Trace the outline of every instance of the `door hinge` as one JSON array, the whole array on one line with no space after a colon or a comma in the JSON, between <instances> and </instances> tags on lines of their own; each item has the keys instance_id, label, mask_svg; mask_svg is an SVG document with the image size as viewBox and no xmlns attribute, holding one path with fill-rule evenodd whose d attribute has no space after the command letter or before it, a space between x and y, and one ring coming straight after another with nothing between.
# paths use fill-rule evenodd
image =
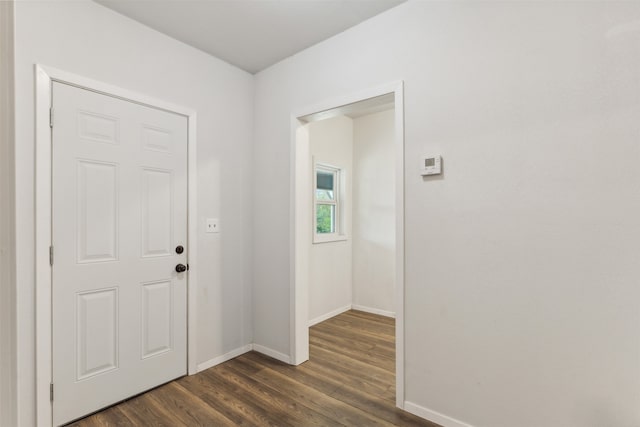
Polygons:
<instances>
[{"instance_id":1,"label":"door hinge","mask_svg":"<svg viewBox=\"0 0 640 427\"><path fill-rule=\"evenodd\" d=\"M49 250L50 264L52 266L53 266L54 258L54 251L53 246L50 246Z\"/></svg>"},{"instance_id":2,"label":"door hinge","mask_svg":"<svg viewBox=\"0 0 640 427\"><path fill-rule=\"evenodd\" d=\"M54 109L52 108L50 108L50 128L53 128L54 118Z\"/></svg>"},{"instance_id":3,"label":"door hinge","mask_svg":"<svg viewBox=\"0 0 640 427\"><path fill-rule=\"evenodd\" d=\"M50 401L53 401L54 399L54 384L52 383L50 383Z\"/></svg>"}]
</instances>

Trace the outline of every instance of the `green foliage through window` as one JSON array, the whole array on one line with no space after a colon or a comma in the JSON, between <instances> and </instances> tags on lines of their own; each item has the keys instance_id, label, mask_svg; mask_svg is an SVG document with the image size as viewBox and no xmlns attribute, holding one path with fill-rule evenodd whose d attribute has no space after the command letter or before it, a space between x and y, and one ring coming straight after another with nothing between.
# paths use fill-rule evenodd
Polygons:
<instances>
[{"instance_id":1,"label":"green foliage through window","mask_svg":"<svg viewBox=\"0 0 640 427\"><path fill-rule=\"evenodd\" d=\"M326 234L337 234L340 227L338 218L340 214L339 190L340 170L331 166L316 163L315 172L315 193L314 198L316 221L315 235Z\"/></svg>"},{"instance_id":2,"label":"green foliage through window","mask_svg":"<svg viewBox=\"0 0 640 427\"><path fill-rule=\"evenodd\" d=\"M335 206L326 204L317 204L316 209L316 233L335 233Z\"/></svg>"}]
</instances>

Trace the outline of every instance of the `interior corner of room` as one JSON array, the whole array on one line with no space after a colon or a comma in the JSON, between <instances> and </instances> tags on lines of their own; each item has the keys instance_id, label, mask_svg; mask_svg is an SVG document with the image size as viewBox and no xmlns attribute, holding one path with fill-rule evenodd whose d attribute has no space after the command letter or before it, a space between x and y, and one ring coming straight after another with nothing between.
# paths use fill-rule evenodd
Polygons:
<instances>
[{"instance_id":1,"label":"interior corner of room","mask_svg":"<svg viewBox=\"0 0 640 427\"><path fill-rule=\"evenodd\" d=\"M336 231L337 238L326 240L314 240L319 234L317 220L320 210L313 211L313 204L306 199L304 186L296 196L305 199L297 215L316 217L316 230L312 224L305 223L295 232L314 237L300 251L308 251L309 309L309 327L350 308L395 316L395 310L395 185L396 180L394 109L392 96L385 103L373 110L362 101L351 104L351 111L327 118L311 121L306 124L308 148L300 148L310 154L301 162L308 167L297 173L318 176L317 165L332 165L339 168L341 192L337 213L340 230ZM297 145L304 143L298 139ZM316 192L320 186L316 183ZM325 117L330 115L323 111Z\"/></svg>"}]
</instances>

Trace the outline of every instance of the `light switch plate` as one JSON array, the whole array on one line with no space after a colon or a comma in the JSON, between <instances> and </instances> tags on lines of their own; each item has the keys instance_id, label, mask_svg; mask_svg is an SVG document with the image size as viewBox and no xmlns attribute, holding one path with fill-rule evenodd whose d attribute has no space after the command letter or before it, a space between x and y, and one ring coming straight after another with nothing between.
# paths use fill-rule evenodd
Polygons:
<instances>
[{"instance_id":1,"label":"light switch plate","mask_svg":"<svg viewBox=\"0 0 640 427\"><path fill-rule=\"evenodd\" d=\"M209 233L216 233L220 232L220 223L218 218L207 218L206 221L206 232Z\"/></svg>"}]
</instances>

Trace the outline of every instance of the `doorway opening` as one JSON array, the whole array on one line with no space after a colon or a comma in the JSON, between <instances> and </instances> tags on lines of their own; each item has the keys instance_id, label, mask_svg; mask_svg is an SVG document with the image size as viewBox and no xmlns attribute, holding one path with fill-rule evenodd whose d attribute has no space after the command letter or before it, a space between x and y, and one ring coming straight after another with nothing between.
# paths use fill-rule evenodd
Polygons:
<instances>
[{"instance_id":1,"label":"doorway opening","mask_svg":"<svg viewBox=\"0 0 640 427\"><path fill-rule=\"evenodd\" d=\"M292 224L291 351L293 364L299 364L309 359L310 327L341 314L329 322L349 328L348 323L367 325L373 318L388 319L383 329L395 329L395 370L396 406L402 408L404 400L404 329L403 324L404 278L404 143L402 81L307 108L292 117L292 205L294 220ZM313 329L313 341L323 341L315 335L329 332L316 331L328 327L324 324Z\"/></svg>"}]
</instances>

